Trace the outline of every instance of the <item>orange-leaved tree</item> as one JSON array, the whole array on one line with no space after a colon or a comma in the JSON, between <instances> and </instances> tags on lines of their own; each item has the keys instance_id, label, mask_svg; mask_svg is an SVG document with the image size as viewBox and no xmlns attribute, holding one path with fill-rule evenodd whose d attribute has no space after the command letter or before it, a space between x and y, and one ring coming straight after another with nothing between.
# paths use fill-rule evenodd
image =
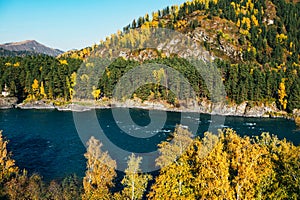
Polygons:
<instances>
[{"instance_id":1,"label":"orange-leaved tree","mask_svg":"<svg viewBox=\"0 0 300 200\"><path fill-rule=\"evenodd\" d=\"M190 169L189 160L186 152L189 148L192 143L192 133L188 131L185 127L177 126L173 135L173 138L171 142L165 141L158 145L159 147L159 151L161 155L157 158L156 163L161 168L159 176L155 180L155 182L151 189L151 191L148 195L149 199L194 199L194 195L192 189L192 184L193 175Z\"/></svg>"},{"instance_id":2,"label":"orange-leaved tree","mask_svg":"<svg viewBox=\"0 0 300 200\"><path fill-rule=\"evenodd\" d=\"M86 174L83 180L84 193L82 197L84 199L109 199L113 198L109 190L114 185L113 180L116 176L116 172L115 170L117 166L115 161L109 156L107 151L105 152L101 151L102 143L93 137L91 137L87 144L88 145L87 152L84 157L87 159L87 169Z\"/></svg>"}]
</instances>

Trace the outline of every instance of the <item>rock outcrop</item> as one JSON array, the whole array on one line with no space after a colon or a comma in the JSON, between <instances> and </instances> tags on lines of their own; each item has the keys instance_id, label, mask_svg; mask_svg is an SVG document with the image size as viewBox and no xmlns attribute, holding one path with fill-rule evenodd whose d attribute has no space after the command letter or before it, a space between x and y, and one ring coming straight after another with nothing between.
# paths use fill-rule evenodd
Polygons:
<instances>
[{"instance_id":1,"label":"rock outcrop","mask_svg":"<svg viewBox=\"0 0 300 200\"><path fill-rule=\"evenodd\" d=\"M244 102L238 105L234 103L230 104L222 103L217 103L201 102L200 105L201 111L209 111L210 109L210 112L205 112L207 113L220 115L233 116L255 117L270 117L270 113L278 113L279 111L277 108L275 103L269 104L267 105L263 103L255 105L252 105L247 102Z\"/></svg>"},{"instance_id":2,"label":"rock outcrop","mask_svg":"<svg viewBox=\"0 0 300 200\"><path fill-rule=\"evenodd\" d=\"M296 125L300 127L300 109L294 109L293 112L293 117L295 121Z\"/></svg>"},{"instance_id":3,"label":"rock outcrop","mask_svg":"<svg viewBox=\"0 0 300 200\"><path fill-rule=\"evenodd\" d=\"M199 102L195 100L187 100L178 102L178 106L174 106L164 101L145 101L143 102L139 99L128 99L125 101L119 102L121 101L112 100L103 105L97 104L100 102L87 102L74 103L58 106L50 102L43 101L39 101L23 103L16 105L17 108L26 109L56 109L60 111L71 111L80 112L87 111L92 109L111 108L117 107L132 108L137 108L153 110L178 111L176 112L193 112L210 114L217 115L231 116L254 117L287 117L287 113L278 109L275 102L270 104L258 103L254 103L244 102L240 104L231 103L229 104L223 102L219 103L213 103L207 100L203 100ZM13 102L11 99L10 103L3 104L10 108L17 101ZM300 117L300 111L294 111L294 116Z\"/></svg>"},{"instance_id":4,"label":"rock outcrop","mask_svg":"<svg viewBox=\"0 0 300 200\"><path fill-rule=\"evenodd\" d=\"M6 109L13 108L17 103L18 99L15 97L0 97L0 109Z\"/></svg>"},{"instance_id":5,"label":"rock outcrop","mask_svg":"<svg viewBox=\"0 0 300 200\"><path fill-rule=\"evenodd\" d=\"M161 102L143 101L145 102L131 100L127 100L124 102L113 102L111 107L131 107L147 109L162 110L176 111L183 112L195 112L211 114L216 115L233 116L254 117L275 117L276 112L280 114L277 116L285 116L286 113L277 109L275 102L271 104L266 104L262 103L253 105L247 102L244 102L238 105L234 103L229 104L223 103L213 103L209 101L205 100L198 102L194 100L186 101L179 102L180 107L175 107L170 105L165 102Z\"/></svg>"},{"instance_id":6,"label":"rock outcrop","mask_svg":"<svg viewBox=\"0 0 300 200\"><path fill-rule=\"evenodd\" d=\"M55 105L54 107L53 103L49 103L41 100L42 101L36 101L23 103L16 105L16 108L27 109L55 109Z\"/></svg>"}]
</instances>

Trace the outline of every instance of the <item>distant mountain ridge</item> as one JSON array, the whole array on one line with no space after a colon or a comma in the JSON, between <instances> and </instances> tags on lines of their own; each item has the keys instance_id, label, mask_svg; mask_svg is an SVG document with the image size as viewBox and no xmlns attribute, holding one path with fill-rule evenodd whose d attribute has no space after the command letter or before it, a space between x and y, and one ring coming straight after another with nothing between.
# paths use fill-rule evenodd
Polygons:
<instances>
[{"instance_id":1,"label":"distant mountain ridge","mask_svg":"<svg viewBox=\"0 0 300 200\"><path fill-rule=\"evenodd\" d=\"M0 57L22 57L30 55L38 55L40 54L32 51L12 51L1 48L0 49Z\"/></svg>"},{"instance_id":2,"label":"distant mountain ridge","mask_svg":"<svg viewBox=\"0 0 300 200\"><path fill-rule=\"evenodd\" d=\"M3 49L12 52L12 56L13 55L17 56L19 51L21 54L22 55L26 54L24 55L30 54L28 55L35 54L44 54L55 57L63 53L61 50L48 47L34 40L24 40L26 41L15 42L0 44L0 49ZM5 52L5 54L9 54L9 52L3 51L0 52Z\"/></svg>"}]
</instances>

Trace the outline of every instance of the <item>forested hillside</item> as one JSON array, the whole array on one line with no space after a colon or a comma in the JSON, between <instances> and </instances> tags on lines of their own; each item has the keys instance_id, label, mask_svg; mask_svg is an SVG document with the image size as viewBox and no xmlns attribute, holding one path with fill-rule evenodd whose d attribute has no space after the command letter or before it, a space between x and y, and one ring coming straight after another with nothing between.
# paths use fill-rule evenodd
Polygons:
<instances>
[{"instance_id":1,"label":"forested hillside","mask_svg":"<svg viewBox=\"0 0 300 200\"><path fill-rule=\"evenodd\" d=\"M98 57L108 57L121 52L131 61L119 60L107 68L105 77L100 80L98 87L106 96L111 97L112 91L117 82L128 70L142 62L162 63L182 72L188 79L200 98L210 97L199 75L193 71L183 59L175 57L169 49L155 51L148 49L139 48L153 39L148 39L145 33L148 28L165 28L175 30L190 37L208 51L212 57L216 58L214 62L221 70L229 101L239 103L244 101L265 102L276 102L279 109L291 111L300 106L299 64L300 54L299 34L300 21L298 17L300 10L299 3L280 1L221 1L197 1L187 2L179 6L172 6L152 13L152 18L148 14L135 20L121 31L109 37L98 46L93 46L79 51L66 52L70 56L75 58ZM143 99L159 98L174 102L173 97L166 96L165 89L155 90L153 85L137 91L137 96ZM196 78L198 83L193 82ZM167 59L166 55L171 55ZM139 62L132 63L134 60Z\"/></svg>"},{"instance_id":2,"label":"forested hillside","mask_svg":"<svg viewBox=\"0 0 300 200\"><path fill-rule=\"evenodd\" d=\"M57 99L70 100L71 76L73 72L74 74L81 64L80 60L68 58L64 59L57 59L50 56L42 55L35 56L15 57L0 57L0 72L1 76L0 81L0 91L4 90L5 84L9 89L10 95L18 97L21 100L32 100L47 99L52 100Z\"/></svg>"},{"instance_id":3,"label":"forested hillside","mask_svg":"<svg viewBox=\"0 0 300 200\"><path fill-rule=\"evenodd\" d=\"M113 89L120 78L133 67L143 63L160 63L177 70L189 80L199 99L211 99L206 86L201 77L190 64L183 55L185 52L174 53L176 46L169 48L155 49L141 48L150 42L160 45L159 36L155 41L144 32L150 28L163 28L173 30L190 37L192 41L203 47L201 58L212 58L213 62L220 69L227 96L226 103L259 102L269 103L276 102L278 108L290 112L296 108L300 108L300 83L299 79L300 63L300 4L295 1L291 2L280 0L247 1L241 0L236 1L222 0L193 0L180 5L171 6L136 19L122 30L108 37L98 45L94 45L78 51L67 52L55 59L45 57L1 58L1 70L0 89L7 85L13 95L17 95L21 100L44 99L60 99L67 101L72 99L76 82L92 80L88 73L77 76L76 70L83 61L86 71L93 71L93 63L87 58L108 58L123 54L120 58L113 60L110 65L105 67L105 72L96 83L87 84L93 92L95 99L105 96L111 99ZM135 96L145 100L165 100L171 104L177 104L174 94L165 88L153 84L144 86L135 92ZM87 98L92 94L78 92L76 97ZM160 76L166 74L162 70ZM153 72L153 77L157 73Z\"/></svg>"}]
</instances>

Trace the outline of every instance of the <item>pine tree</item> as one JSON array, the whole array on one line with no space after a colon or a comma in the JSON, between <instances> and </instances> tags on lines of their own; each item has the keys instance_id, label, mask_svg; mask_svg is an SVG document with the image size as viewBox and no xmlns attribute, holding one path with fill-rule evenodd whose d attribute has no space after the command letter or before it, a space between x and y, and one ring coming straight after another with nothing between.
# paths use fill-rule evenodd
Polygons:
<instances>
[{"instance_id":1,"label":"pine tree","mask_svg":"<svg viewBox=\"0 0 300 200\"><path fill-rule=\"evenodd\" d=\"M298 108L299 110L300 106L300 80L298 77L294 82L292 86L291 87L289 94L288 103L288 109L289 111L293 111L293 109L297 109Z\"/></svg>"}]
</instances>

